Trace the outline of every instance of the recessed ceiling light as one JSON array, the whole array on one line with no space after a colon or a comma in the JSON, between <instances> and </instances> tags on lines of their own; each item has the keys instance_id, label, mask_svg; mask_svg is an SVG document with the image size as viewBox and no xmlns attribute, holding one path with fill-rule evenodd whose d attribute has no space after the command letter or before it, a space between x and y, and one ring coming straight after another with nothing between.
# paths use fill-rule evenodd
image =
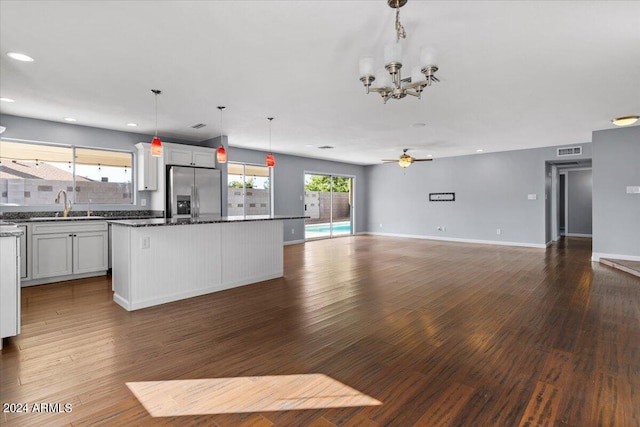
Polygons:
<instances>
[{"instance_id":1,"label":"recessed ceiling light","mask_svg":"<svg viewBox=\"0 0 640 427\"><path fill-rule=\"evenodd\" d=\"M306 144L306 147L313 147L313 144Z\"/></svg>"},{"instance_id":2,"label":"recessed ceiling light","mask_svg":"<svg viewBox=\"0 0 640 427\"><path fill-rule=\"evenodd\" d=\"M138 126L137 125L136 123L127 123L127 126L134 127Z\"/></svg>"},{"instance_id":3,"label":"recessed ceiling light","mask_svg":"<svg viewBox=\"0 0 640 427\"><path fill-rule=\"evenodd\" d=\"M14 52L10 52L6 55L13 59L24 62L33 62L34 60L33 58L25 54Z\"/></svg>"},{"instance_id":4,"label":"recessed ceiling light","mask_svg":"<svg viewBox=\"0 0 640 427\"><path fill-rule=\"evenodd\" d=\"M428 155L426 156L430 158L434 156L432 154L428 154Z\"/></svg>"},{"instance_id":5,"label":"recessed ceiling light","mask_svg":"<svg viewBox=\"0 0 640 427\"><path fill-rule=\"evenodd\" d=\"M413 122L412 127L416 128L425 127L426 125L426 123L418 122L419 123L414 123Z\"/></svg>"},{"instance_id":6,"label":"recessed ceiling light","mask_svg":"<svg viewBox=\"0 0 640 427\"><path fill-rule=\"evenodd\" d=\"M611 120L613 124L619 126L627 126L636 123L640 117L640 116L634 115L633 116L629 116L621 117Z\"/></svg>"},{"instance_id":7,"label":"recessed ceiling light","mask_svg":"<svg viewBox=\"0 0 640 427\"><path fill-rule=\"evenodd\" d=\"M71 122L76 122L77 120L75 118L67 117L63 119L66 121Z\"/></svg>"},{"instance_id":8,"label":"recessed ceiling light","mask_svg":"<svg viewBox=\"0 0 640 427\"><path fill-rule=\"evenodd\" d=\"M16 102L13 99L9 98L2 97L1 99L0 97L0 101L5 102L11 103Z\"/></svg>"},{"instance_id":9,"label":"recessed ceiling light","mask_svg":"<svg viewBox=\"0 0 640 427\"><path fill-rule=\"evenodd\" d=\"M476 152L481 153L479 152L483 152L483 149L477 149Z\"/></svg>"}]
</instances>

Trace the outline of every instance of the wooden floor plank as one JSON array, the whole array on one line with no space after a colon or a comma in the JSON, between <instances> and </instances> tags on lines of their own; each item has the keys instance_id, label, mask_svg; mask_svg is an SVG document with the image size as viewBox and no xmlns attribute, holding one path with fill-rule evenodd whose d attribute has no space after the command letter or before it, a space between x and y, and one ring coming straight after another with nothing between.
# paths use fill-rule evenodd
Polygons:
<instances>
[{"instance_id":1,"label":"wooden floor plank","mask_svg":"<svg viewBox=\"0 0 640 427\"><path fill-rule=\"evenodd\" d=\"M567 238L545 250L452 243L373 236L355 236L285 247L285 277L128 313L113 302L110 278L103 277L25 288L22 297L22 334L5 340L0 361L1 402L71 403L71 413L1 413L2 426L130 425L197 426L429 426L540 425L573 426L603 425L628 426L640 425L640 278L590 261L591 248L589 239ZM298 375L320 373L383 403L379 406L343 407L180 416L152 417L125 384L135 382ZM241 394L233 404L243 405Z\"/></svg>"}]
</instances>

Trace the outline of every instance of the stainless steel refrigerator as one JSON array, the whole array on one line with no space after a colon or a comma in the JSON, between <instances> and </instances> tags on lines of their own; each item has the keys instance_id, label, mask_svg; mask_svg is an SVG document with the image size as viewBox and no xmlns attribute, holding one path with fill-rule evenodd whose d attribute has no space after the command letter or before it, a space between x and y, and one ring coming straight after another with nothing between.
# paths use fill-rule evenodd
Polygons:
<instances>
[{"instance_id":1,"label":"stainless steel refrigerator","mask_svg":"<svg viewBox=\"0 0 640 427\"><path fill-rule=\"evenodd\" d=\"M167 218L198 218L202 216L208 216L221 215L221 177L219 169L170 165L167 166L166 207L165 214Z\"/></svg>"}]
</instances>

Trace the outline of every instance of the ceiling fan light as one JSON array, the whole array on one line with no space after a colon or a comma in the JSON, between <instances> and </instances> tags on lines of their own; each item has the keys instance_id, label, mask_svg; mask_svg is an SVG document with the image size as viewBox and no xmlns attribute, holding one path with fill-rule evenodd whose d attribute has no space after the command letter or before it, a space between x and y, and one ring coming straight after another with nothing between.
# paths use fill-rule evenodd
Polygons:
<instances>
[{"instance_id":1,"label":"ceiling fan light","mask_svg":"<svg viewBox=\"0 0 640 427\"><path fill-rule=\"evenodd\" d=\"M639 120L640 116L634 115L635 116L630 116L620 117L612 120L612 124L619 126L627 126L631 125L635 123Z\"/></svg>"},{"instance_id":2,"label":"ceiling fan light","mask_svg":"<svg viewBox=\"0 0 640 427\"><path fill-rule=\"evenodd\" d=\"M411 157L407 155L402 155L398 162L398 163L400 167L405 168L409 167L412 163L412 159Z\"/></svg>"}]
</instances>

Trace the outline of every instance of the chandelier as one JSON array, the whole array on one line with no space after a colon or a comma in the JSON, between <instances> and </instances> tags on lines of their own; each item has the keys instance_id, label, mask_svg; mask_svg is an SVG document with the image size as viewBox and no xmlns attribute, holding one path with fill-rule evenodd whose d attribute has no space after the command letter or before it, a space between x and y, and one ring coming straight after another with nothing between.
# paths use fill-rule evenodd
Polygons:
<instances>
[{"instance_id":1,"label":"chandelier","mask_svg":"<svg viewBox=\"0 0 640 427\"><path fill-rule=\"evenodd\" d=\"M410 94L420 99L423 90L434 82L440 82L435 74L439 68L433 64L432 50L428 48L422 48L420 56L420 66L412 67L411 76L403 78L401 74L402 64L402 48L400 42L401 38L406 38L406 33L399 19L400 8L406 4L408 0L387 0L388 5L396 10L395 28L396 32L396 42L386 46L384 51L385 71L378 72L374 77L374 58L370 56L362 57L359 62L360 80L366 88L366 93L375 92L380 93L385 104L390 98L401 99Z\"/></svg>"}]
</instances>

